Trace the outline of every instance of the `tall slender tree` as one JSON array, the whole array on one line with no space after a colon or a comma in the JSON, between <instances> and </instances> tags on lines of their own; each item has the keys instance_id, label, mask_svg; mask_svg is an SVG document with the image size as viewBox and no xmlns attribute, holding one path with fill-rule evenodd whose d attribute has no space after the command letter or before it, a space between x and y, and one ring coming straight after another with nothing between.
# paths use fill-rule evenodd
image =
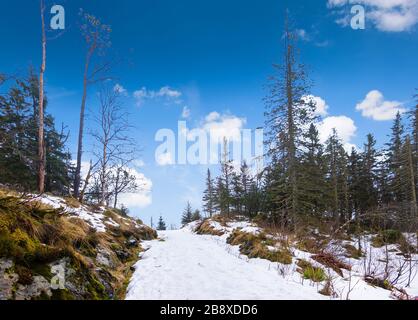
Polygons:
<instances>
[{"instance_id":1,"label":"tall slender tree","mask_svg":"<svg viewBox=\"0 0 418 320\"><path fill-rule=\"evenodd\" d=\"M403 140L405 131L402 122L402 118L400 113L398 112L395 119L392 127L392 131L389 144L388 145L387 155L388 167L390 176L390 180L389 182L393 201L398 202L402 202L404 199L404 195L401 189L402 184L401 167L401 159Z\"/></svg>"},{"instance_id":2,"label":"tall slender tree","mask_svg":"<svg viewBox=\"0 0 418 320\"><path fill-rule=\"evenodd\" d=\"M324 200L327 196L325 181L326 169L324 161L323 147L320 142L319 133L314 124L311 124L306 136L304 143L304 150L302 154L299 174L301 192L299 197L301 204L301 208L308 214L318 216L324 211Z\"/></svg>"},{"instance_id":3,"label":"tall slender tree","mask_svg":"<svg viewBox=\"0 0 418 320\"><path fill-rule=\"evenodd\" d=\"M312 122L315 109L315 105L312 99L305 99L309 96L310 84L308 80L305 66L299 62L296 32L292 31L289 22L288 16L286 16L284 36L284 55L282 65L274 65L279 75L271 77L270 93L266 100L267 110L266 114L267 118L266 125L268 129L268 138L266 141L267 148L270 156L275 158L280 164L283 170L284 178L282 208L290 218L294 220L300 211L300 205L298 201L298 151L300 147L303 136L303 129Z\"/></svg>"},{"instance_id":4,"label":"tall slender tree","mask_svg":"<svg viewBox=\"0 0 418 320\"><path fill-rule=\"evenodd\" d=\"M45 0L40 0L41 29L42 39L42 59L40 71L39 76L39 92L38 125L38 189L39 193L43 193L45 189L45 173L46 161L45 152L44 129L44 76L46 69L46 49L47 41L46 37L45 16Z\"/></svg>"},{"instance_id":5,"label":"tall slender tree","mask_svg":"<svg viewBox=\"0 0 418 320\"><path fill-rule=\"evenodd\" d=\"M74 183L74 195L77 199L80 193L81 173L81 168L83 149L84 126L87 95L89 85L98 81L108 79L105 75L110 70L111 63L109 62L99 63L92 67L93 60L96 55L100 56L104 56L104 50L110 46L110 41L109 39L111 31L110 26L104 24L96 17L81 10L80 15L82 19L81 29L81 33L87 46L87 51L85 59L83 81L83 91L80 112L79 131L78 138L77 159Z\"/></svg>"}]
</instances>

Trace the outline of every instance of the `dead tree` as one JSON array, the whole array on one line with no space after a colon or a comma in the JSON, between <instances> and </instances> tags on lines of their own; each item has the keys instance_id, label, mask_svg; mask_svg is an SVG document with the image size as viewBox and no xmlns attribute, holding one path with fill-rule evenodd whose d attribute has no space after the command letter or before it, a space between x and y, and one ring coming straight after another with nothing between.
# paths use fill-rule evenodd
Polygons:
<instances>
[{"instance_id":1,"label":"dead tree","mask_svg":"<svg viewBox=\"0 0 418 320\"><path fill-rule=\"evenodd\" d=\"M129 135L131 127L128 120L129 116L123 109L120 103L120 92L109 86L103 86L99 94L100 107L98 114L95 118L97 129L91 133L95 141L95 148L93 153L97 160L97 169L95 173L97 184L96 188L98 191L98 201L100 205L108 204L114 193L118 194L129 189L133 189L135 177L132 178L130 174L124 175L128 170L128 166L135 158L136 150L134 142ZM114 183L118 184L116 188L111 185Z\"/></svg>"}]
</instances>

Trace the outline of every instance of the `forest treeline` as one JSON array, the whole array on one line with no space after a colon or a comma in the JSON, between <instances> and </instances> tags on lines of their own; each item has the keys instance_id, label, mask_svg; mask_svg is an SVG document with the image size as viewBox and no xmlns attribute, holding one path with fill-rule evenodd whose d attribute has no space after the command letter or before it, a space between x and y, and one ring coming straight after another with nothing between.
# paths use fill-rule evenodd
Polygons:
<instances>
[{"instance_id":1,"label":"forest treeline","mask_svg":"<svg viewBox=\"0 0 418 320\"><path fill-rule=\"evenodd\" d=\"M299 60L296 35L287 26L284 38L285 47L282 65L274 65L276 72L269 80L269 92L266 98L265 127L267 134L265 141L266 156L270 161L262 172L253 173L248 164L244 162L238 170L229 156L227 139L225 140L220 175L214 178L208 169L203 200L205 214L210 217L215 214L227 216L240 215L252 218L258 217L277 226L294 228L299 225L315 221L320 223L328 221L335 230L342 227L381 228L395 228L413 232L417 230L418 153L418 95L415 95L417 106L404 115L398 113L393 123L388 141L383 148L377 149L374 135L368 134L360 151L354 148L350 151L346 151L335 129L323 145L320 140L315 113L316 106L310 97L311 84L305 67Z\"/></svg>"}]
</instances>

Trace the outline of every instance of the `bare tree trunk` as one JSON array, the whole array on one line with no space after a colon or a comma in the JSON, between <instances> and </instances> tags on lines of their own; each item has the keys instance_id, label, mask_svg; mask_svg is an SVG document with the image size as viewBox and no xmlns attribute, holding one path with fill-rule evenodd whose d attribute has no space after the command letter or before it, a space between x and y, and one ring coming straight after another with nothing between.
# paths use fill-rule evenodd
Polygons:
<instances>
[{"instance_id":1,"label":"bare tree trunk","mask_svg":"<svg viewBox=\"0 0 418 320\"><path fill-rule=\"evenodd\" d=\"M74 187L74 197L79 198L79 193L81 178L81 165L83 149L84 122L85 116L85 108L87 96L88 78L88 73L90 61L93 52L94 51L90 50L87 55L86 59L84 75L83 82L83 93L81 107L80 111L79 134L78 139L77 160L75 176Z\"/></svg>"},{"instance_id":2,"label":"bare tree trunk","mask_svg":"<svg viewBox=\"0 0 418 320\"><path fill-rule=\"evenodd\" d=\"M78 199L80 203L83 203L85 194L86 191L89 183L89 181L91 177L93 168L92 161L90 161L90 165L89 170L85 179L84 185L81 193Z\"/></svg>"},{"instance_id":3,"label":"bare tree trunk","mask_svg":"<svg viewBox=\"0 0 418 320\"><path fill-rule=\"evenodd\" d=\"M108 184L107 171L107 156L108 140L109 142L107 135L105 134L104 142L103 147L103 157L102 161L103 163L101 175L101 196L100 205L104 205L107 198L108 189L107 184Z\"/></svg>"},{"instance_id":4,"label":"bare tree trunk","mask_svg":"<svg viewBox=\"0 0 418 320\"><path fill-rule=\"evenodd\" d=\"M46 68L46 42L45 21L44 17L45 7L44 0L40 0L40 6L42 29L42 63L40 71L39 82L39 99L38 122L38 186L38 190L40 194L44 193L45 187L45 173L46 161L44 149L44 84L44 75Z\"/></svg>"},{"instance_id":5,"label":"bare tree trunk","mask_svg":"<svg viewBox=\"0 0 418 320\"><path fill-rule=\"evenodd\" d=\"M117 207L119 192L118 190L120 177L120 170L118 167L115 181L115 185L114 200L114 206L112 206L116 209Z\"/></svg>"},{"instance_id":6,"label":"bare tree trunk","mask_svg":"<svg viewBox=\"0 0 418 320\"><path fill-rule=\"evenodd\" d=\"M417 199L415 185L415 177L413 159L410 139L408 136L406 140L407 148L408 166L410 179L411 197L411 209L413 218L416 218L417 212Z\"/></svg>"}]
</instances>

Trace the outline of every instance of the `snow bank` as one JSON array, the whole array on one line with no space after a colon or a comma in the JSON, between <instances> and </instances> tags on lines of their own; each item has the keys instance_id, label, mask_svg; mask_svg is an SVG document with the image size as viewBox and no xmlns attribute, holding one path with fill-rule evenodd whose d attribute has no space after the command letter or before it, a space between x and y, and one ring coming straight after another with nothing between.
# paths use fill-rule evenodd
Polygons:
<instances>
[{"instance_id":1,"label":"snow bank","mask_svg":"<svg viewBox=\"0 0 418 320\"><path fill-rule=\"evenodd\" d=\"M339 240L330 242L323 251L331 254L339 260L351 266L351 270L342 270L343 276L312 259L313 254L296 249L296 244L289 246L293 256L293 261L291 265L284 265L261 259L250 259L240 253L239 246L232 246L227 243L227 239L234 230L238 230L256 235L264 230L247 221L238 221L228 222L223 225L216 221L210 221L210 225L216 230L222 231L223 236L205 235L199 236L209 241L214 242L230 254L247 261L249 264L275 270L287 281L317 287L318 291L323 287L324 282L320 284L304 279L302 275L296 271L298 268L296 263L300 260L306 260L316 267L320 267L325 270L332 284L335 294L334 299L375 300L381 300L399 298L399 290L403 290L412 298L418 296L418 254L406 258L395 244L380 248L376 248L371 245L373 235L363 236L360 241L365 256L358 259L347 257L346 245L357 247L358 241ZM384 279L385 272L390 274L389 280L395 282L394 292L370 285L364 279L365 274ZM416 235L406 234L406 239L416 246ZM279 240L280 236L267 234L267 238ZM183 231L193 232L197 226L187 227ZM267 246L267 249L274 252L278 249L273 246ZM393 293L397 293L396 298Z\"/></svg>"},{"instance_id":2,"label":"snow bank","mask_svg":"<svg viewBox=\"0 0 418 320\"><path fill-rule=\"evenodd\" d=\"M48 195L44 195L39 197L34 198L34 201L38 201L55 209L63 210L63 213L79 218L85 221L94 229L98 232L106 232L106 224L112 226L119 227L119 224L110 218L106 217L103 213L105 210L105 208L100 208L98 212L94 212L86 206L82 205L78 208L74 208L69 206L65 201L65 200L59 197Z\"/></svg>"}]
</instances>

